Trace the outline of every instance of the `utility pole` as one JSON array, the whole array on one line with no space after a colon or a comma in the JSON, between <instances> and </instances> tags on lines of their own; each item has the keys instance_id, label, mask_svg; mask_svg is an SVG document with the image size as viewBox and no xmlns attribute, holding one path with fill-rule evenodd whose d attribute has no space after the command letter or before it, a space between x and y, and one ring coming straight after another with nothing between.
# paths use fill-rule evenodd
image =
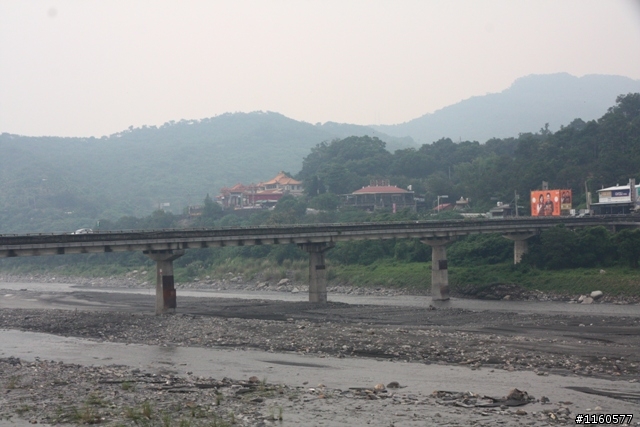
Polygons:
<instances>
[{"instance_id":1,"label":"utility pole","mask_svg":"<svg viewBox=\"0 0 640 427\"><path fill-rule=\"evenodd\" d=\"M515 209L515 216L518 217L518 197L517 190L514 190Z\"/></svg>"}]
</instances>

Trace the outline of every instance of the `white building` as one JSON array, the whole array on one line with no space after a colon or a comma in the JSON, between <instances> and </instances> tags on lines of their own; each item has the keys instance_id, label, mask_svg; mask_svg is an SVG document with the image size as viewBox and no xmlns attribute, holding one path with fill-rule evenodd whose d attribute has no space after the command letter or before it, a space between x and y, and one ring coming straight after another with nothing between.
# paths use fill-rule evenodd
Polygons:
<instances>
[{"instance_id":1,"label":"white building","mask_svg":"<svg viewBox=\"0 0 640 427\"><path fill-rule=\"evenodd\" d=\"M591 206L595 214L628 214L639 208L638 203L640 191L640 185L635 185L635 180L631 180L630 184L624 185L618 185L597 190L598 196L598 203L593 203Z\"/></svg>"}]
</instances>

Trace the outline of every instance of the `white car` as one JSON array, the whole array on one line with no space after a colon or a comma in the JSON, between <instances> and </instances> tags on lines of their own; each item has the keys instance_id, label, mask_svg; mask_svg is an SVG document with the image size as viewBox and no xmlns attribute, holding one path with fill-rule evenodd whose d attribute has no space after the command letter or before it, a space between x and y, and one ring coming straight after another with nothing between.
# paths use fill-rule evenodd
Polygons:
<instances>
[{"instance_id":1,"label":"white car","mask_svg":"<svg viewBox=\"0 0 640 427\"><path fill-rule=\"evenodd\" d=\"M88 234L93 233L93 230L89 228L81 228L70 234Z\"/></svg>"}]
</instances>

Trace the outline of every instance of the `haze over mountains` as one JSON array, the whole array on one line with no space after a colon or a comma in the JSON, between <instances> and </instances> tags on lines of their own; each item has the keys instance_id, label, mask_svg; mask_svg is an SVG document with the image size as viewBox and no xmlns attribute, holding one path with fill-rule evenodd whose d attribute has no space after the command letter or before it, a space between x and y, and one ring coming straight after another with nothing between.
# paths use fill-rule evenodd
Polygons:
<instances>
[{"instance_id":1,"label":"haze over mountains","mask_svg":"<svg viewBox=\"0 0 640 427\"><path fill-rule=\"evenodd\" d=\"M517 79L510 87L499 93L476 96L401 124L372 126L376 130L394 136L410 136L419 144L430 143L444 137L454 140L472 140L484 142L492 138L514 137L520 133L537 132L548 123L550 131L555 131L577 118L587 121L599 118L614 104L617 96L623 94L640 92L640 81L621 76L601 75L572 76L566 73L547 75L533 75Z\"/></svg>"},{"instance_id":2,"label":"haze over mountains","mask_svg":"<svg viewBox=\"0 0 640 427\"><path fill-rule=\"evenodd\" d=\"M115 219L123 215L147 215L162 203L170 203L170 210L179 214L187 204L200 204L208 192L213 196L222 188L239 182L250 183L269 179L282 169L295 175L301 169L302 161L318 143L348 136L376 136L386 142L388 151L434 142L442 137L483 142L492 137L508 137L527 132L535 132L548 123L553 130L579 117L586 121L598 118L614 105L617 95L640 91L640 81L616 76L588 76L580 78L560 74L545 76L531 76L520 79L502 93L475 97L403 124L371 127L338 123L312 124L293 120L274 112L230 113L203 120L183 120L156 127L133 128L102 138L29 137L2 133L0 139L0 231L8 220L14 222L17 212L25 216L22 231L50 230L51 215L58 216L61 231L92 225L80 223L88 218Z\"/></svg>"}]
</instances>

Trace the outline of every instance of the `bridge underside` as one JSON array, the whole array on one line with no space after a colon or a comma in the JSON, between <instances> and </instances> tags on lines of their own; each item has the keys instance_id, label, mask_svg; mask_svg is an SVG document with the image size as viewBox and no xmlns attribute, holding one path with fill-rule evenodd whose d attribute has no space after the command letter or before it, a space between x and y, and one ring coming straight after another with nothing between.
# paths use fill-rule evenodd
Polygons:
<instances>
[{"instance_id":1,"label":"bridge underside","mask_svg":"<svg viewBox=\"0 0 640 427\"><path fill-rule=\"evenodd\" d=\"M640 224L640 217L601 218L542 218L490 220L416 221L381 223L302 225L209 229L135 231L107 232L78 235L68 234L0 235L0 258L13 257L141 251L156 262L157 275L156 288L156 310L157 314L174 312L177 305L172 263L188 249L215 248L219 247L285 244L295 244L309 253L309 298L311 302L323 303L327 302L325 252L341 241L415 238L432 247L432 293L434 300L449 300L448 265L445 246L459 236L482 233L496 233L514 241L514 263L518 263L527 250L527 239L546 229L562 224L568 228L596 226L637 228Z\"/></svg>"},{"instance_id":2,"label":"bridge underside","mask_svg":"<svg viewBox=\"0 0 640 427\"><path fill-rule=\"evenodd\" d=\"M312 241L307 240L303 242L294 238L262 238L227 241L188 241L155 243L131 242L127 244L111 245L99 244L69 245L57 247L39 247L35 246L11 249L0 253L4 257L102 253L136 251L140 251L156 262L156 315L175 313L177 306L177 298L173 270L173 262L185 253L185 249L196 249L214 247L284 244L297 243L299 248L309 253L309 302L327 303L327 275L325 259L325 253L335 246L335 242L317 238ZM456 235L443 234L439 236L435 235L420 239L422 243L430 245L432 249L431 282L431 293L434 301L445 301L450 299L446 246L456 239ZM518 263L527 249L526 240L536 234L530 232L505 234L504 237L514 240L514 263ZM401 237L417 237L416 233L403 233L402 236L393 235L375 236L379 239L395 239ZM359 236L348 240L358 240L372 236Z\"/></svg>"}]
</instances>

